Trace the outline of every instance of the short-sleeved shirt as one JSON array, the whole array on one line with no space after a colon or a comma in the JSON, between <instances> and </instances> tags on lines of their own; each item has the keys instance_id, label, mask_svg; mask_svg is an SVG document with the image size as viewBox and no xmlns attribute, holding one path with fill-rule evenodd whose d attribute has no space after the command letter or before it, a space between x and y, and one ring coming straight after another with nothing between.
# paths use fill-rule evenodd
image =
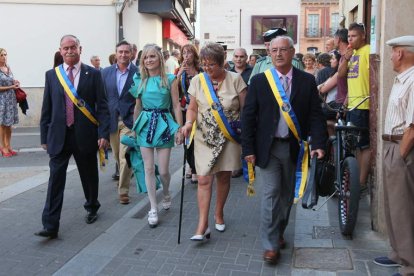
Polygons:
<instances>
[{"instance_id":1,"label":"short-sleeved shirt","mask_svg":"<svg viewBox=\"0 0 414 276\"><path fill-rule=\"evenodd\" d=\"M232 171L241 168L241 146L226 139L220 129L211 112L211 108L203 91L199 75L197 75L192 80L188 91L190 95L194 97L197 103L198 109L197 117L196 121L197 127L194 138L194 146L195 164L198 175L209 175L221 171ZM239 95L247 86L239 74L230 71L226 71L226 76L222 83L219 87L217 92L217 96L223 108L226 117L229 123L240 120L240 107Z\"/></svg>"},{"instance_id":2,"label":"short-sleeved shirt","mask_svg":"<svg viewBox=\"0 0 414 276\"><path fill-rule=\"evenodd\" d=\"M355 50L348 64L347 82L348 86L348 107L352 108L359 104L363 98L369 96L369 61L370 45L366 43L366 45L356 50ZM369 100L367 100L356 109L369 109Z\"/></svg>"},{"instance_id":3,"label":"short-sleeved shirt","mask_svg":"<svg viewBox=\"0 0 414 276\"><path fill-rule=\"evenodd\" d=\"M413 66L396 76L394 82L389 99L385 120L384 133L389 134L396 135L403 134L404 130L414 123L414 66Z\"/></svg>"}]
</instances>

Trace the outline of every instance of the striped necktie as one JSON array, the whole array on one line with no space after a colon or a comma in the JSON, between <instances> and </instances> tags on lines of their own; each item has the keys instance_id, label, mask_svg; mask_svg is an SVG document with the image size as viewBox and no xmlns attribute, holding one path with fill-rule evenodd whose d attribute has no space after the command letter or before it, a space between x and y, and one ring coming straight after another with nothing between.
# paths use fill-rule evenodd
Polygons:
<instances>
[{"instance_id":1,"label":"striped necktie","mask_svg":"<svg viewBox=\"0 0 414 276\"><path fill-rule=\"evenodd\" d=\"M66 125L69 127L73 125L74 123L74 106L72 101L66 93L65 94L66 112ZM74 78L73 71L74 67L73 66L68 68L68 77L71 82L73 85L74 87Z\"/></svg>"}]
</instances>

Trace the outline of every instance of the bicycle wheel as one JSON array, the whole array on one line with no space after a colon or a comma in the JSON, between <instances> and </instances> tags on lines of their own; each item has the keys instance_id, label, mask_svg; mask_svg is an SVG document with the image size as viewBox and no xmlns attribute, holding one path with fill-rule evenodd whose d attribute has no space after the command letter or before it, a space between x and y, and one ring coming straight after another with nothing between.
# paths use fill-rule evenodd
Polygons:
<instances>
[{"instance_id":1,"label":"bicycle wheel","mask_svg":"<svg viewBox=\"0 0 414 276\"><path fill-rule=\"evenodd\" d=\"M356 222L357 218L359 202L360 193L359 176L359 169L357 161L354 157L350 156L345 159L342 165L341 170L341 176L340 174L341 183L339 183L341 192L339 196L338 203L338 211L340 228L343 235L352 235Z\"/></svg>"}]
</instances>

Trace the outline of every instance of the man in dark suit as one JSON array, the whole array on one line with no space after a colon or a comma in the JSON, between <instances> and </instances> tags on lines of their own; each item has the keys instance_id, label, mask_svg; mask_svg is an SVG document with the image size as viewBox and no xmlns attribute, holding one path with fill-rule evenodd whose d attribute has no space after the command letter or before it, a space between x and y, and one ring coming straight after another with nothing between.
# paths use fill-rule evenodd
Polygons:
<instances>
[{"instance_id":1,"label":"man in dark suit","mask_svg":"<svg viewBox=\"0 0 414 276\"><path fill-rule=\"evenodd\" d=\"M295 174L299 150L299 142L288 126L282 114L282 108L285 112L290 109L294 111L300 130L300 139L306 141L309 135L312 137L312 147L311 156L317 154L320 159L324 156L324 150L327 137L326 130L326 123L321 108L320 101L314 77L292 66L292 60L295 53L292 39L287 36L278 36L270 42L270 53L275 71L273 76L282 79L283 89L289 102L280 109L265 73L259 73L251 79L242 116L242 147L245 160L257 166L257 184L263 186L263 195L261 211L261 228L260 233L264 250L264 260L271 264L275 264L280 256L280 250L286 246L283 235L289 219L290 210L293 203L296 178Z\"/></svg>"},{"instance_id":2,"label":"man in dark suit","mask_svg":"<svg viewBox=\"0 0 414 276\"><path fill-rule=\"evenodd\" d=\"M131 130L133 125L133 115L135 103L135 98L128 92L133 82L133 76L137 71L137 67L131 63L132 49L131 45L126 41L121 41L116 46L116 64L106 68L102 72L105 89L107 94L110 114L110 141L113 154L116 161L119 166L119 177L118 188L119 200L121 204L129 204L129 189L132 170L127 166L127 162L125 158L125 154L128 147L120 143L120 136L125 135L130 136L134 134Z\"/></svg>"},{"instance_id":3,"label":"man in dark suit","mask_svg":"<svg viewBox=\"0 0 414 276\"><path fill-rule=\"evenodd\" d=\"M74 156L79 172L86 201L84 207L87 212L85 219L88 224L95 222L98 216L97 211L100 206L98 199L98 185L99 181L98 174L97 149L107 149L109 142L109 116L107 100L102 80L101 73L97 70L80 62L81 47L78 38L72 35L64 35L60 42L60 51L64 60L61 70L61 74L67 81L58 78L58 73L53 69L46 72L46 78L43 102L40 122L41 140L41 145L48 153L50 157L50 175L46 200L42 216L43 229L35 234L43 237L56 238L58 233L66 178L66 172L70 156ZM72 87L79 97L78 106L88 106L92 115L96 120L99 126L91 121L70 99L64 89L62 83L66 83L67 87Z\"/></svg>"}]
</instances>

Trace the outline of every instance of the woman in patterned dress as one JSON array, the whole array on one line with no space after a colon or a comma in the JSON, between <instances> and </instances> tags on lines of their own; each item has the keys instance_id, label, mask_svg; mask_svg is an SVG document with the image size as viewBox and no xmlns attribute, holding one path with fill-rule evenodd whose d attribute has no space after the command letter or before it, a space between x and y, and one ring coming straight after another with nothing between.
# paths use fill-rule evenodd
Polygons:
<instances>
[{"instance_id":1,"label":"woman in patterned dress","mask_svg":"<svg viewBox=\"0 0 414 276\"><path fill-rule=\"evenodd\" d=\"M12 131L11 126L18 123L18 112L16 98L14 89L21 87L19 81L15 80L11 71L7 63L7 54L6 49L0 48L0 149L2 157L11 157L18 154L11 148L11 135Z\"/></svg>"},{"instance_id":2,"label":"woman in patterned dress","mask_svg":"<svg viewBox=\"0 0 414 276\"><path fill-rule=\"evenodd\" d=\"M239 74L224 70L225 54L223 47L217 43L209 43L200 50L200 57L204 71L192 79L189 89L190 101L187 111L185 124L182 129L184 136L189 137L194 123L196 123L194 142L195 163L198 179L198 189L197 194L199 210L199 221L195 234L190 240L200 241L210 237L210 229L208 225L208 216L212 192L212 183L215 176L217 184L216 189L217 193L215 213L215 229L220 232L224 231L226 227L224 221L224 207L230 188L231 171L241 168L241 148L239 143L226 137L211 110L222 110L228 124L235 127L240 120L240 113L243 107L246 93L246 85ZM215 104L209 104L207 94L202 87L202 76L212 85L214 95L219 101ZM233 131L238 132L234 127Z\"/></svg>"},{"instance_id":3,"label":"woman in patterned dress","mask_svg":"<svg viewBox=\"0 0 414 276\"><path fill-rule=\"evenodd\" d=\"M151 208L148 214L148 222L150 227L156 227L158 223L158 215L156 195L156 184L154 158L155 149L157 152L158 162L158 166L163 189L163 197L162 205L165 210L169 209L171 205L171 198L169 192L170 175L169 170L169 164L171 149L174 145L174 139L177 144L182 144L182 134L178 131L182 123L182 116L178 96L178 91L170 89L176 77L172 74L166 74L161 48L154 44L149 44L144 47L140 62L140 74L134 74L134 83L129 92L136 98L136 105L134 111L134 125L132 130L136 133L137 144L139 145L144 165L146 185ZM175 122L170 112L172 105L177 122Z\"/></svg>"}]
</instances>

